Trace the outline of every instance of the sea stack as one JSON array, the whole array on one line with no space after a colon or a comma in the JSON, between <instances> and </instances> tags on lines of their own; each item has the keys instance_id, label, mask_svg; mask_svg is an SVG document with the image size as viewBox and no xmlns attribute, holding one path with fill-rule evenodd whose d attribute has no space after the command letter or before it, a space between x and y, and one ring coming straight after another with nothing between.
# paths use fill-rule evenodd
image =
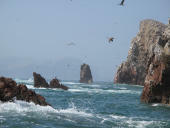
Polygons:
<instances>
[{"instance_id":1,"label":"sea stack","mask_svg":"<svg viewBox=\"0 0 170 128\"><path fill-rule=\"evenodd\" d=\"M9 101L11 102L15 100L15 99L18 100L22 100L28 102L34 102L36 104L44 106L49 105L45 100L46 99L42 96L38 94L37 94L33 91L28 89L25 85L21 84L17 85L17 83L13 80L10 78L0 77L0 101L5 102L9 102Z\"/></svg>"},{"instance_id":2,"label":"sea stack","mask_svg":"<svg viewBox=\"0 0 170 128\"><path fill-rule=\"evenodd\" d=\"M34 87L43 87L48 88L49 86L45 79L46 78L44 78L39 74L35 72L33 72L34 82Z\"/></svg>"},{"instance_id":3,"label":"sea stack","mask_svg":"<svg viewBox=\"0 0 170 128\"><path fill-rule=\"evenodd\" d=\"M93 82L92 74L91 73L90 66L87 64L83 64L82 66L81 64L80 75L80 83L88 83L89 84Z\"/></svg>"},{"instance_id":4,"label":"sea stack","mask_svg":"<svg viewBox=\"0 0 170 128\"><path fill-rule=\"evenodd\" d=\"M68 87L64 85L60 84L59 80L56 78L55 78L50 81L50 85L46 82L45 78L44 78L39 74L35 72L33 72L34 82L34 87L38 87L51 88L60 88L64 90L68 90Z\"/></svg>"},{"instance_id":5,"label":"sea stack","mask_svg":"<svg viewBox=\"0 0 170 128\"><path fill-rule=\"evenodd\" d=\"M61 84L60 83L58 79L56 78L55 78L51 80L50 83L49 88L60 88L64 90L68 90L68 87Z\"/></svg>"}]
</instances>

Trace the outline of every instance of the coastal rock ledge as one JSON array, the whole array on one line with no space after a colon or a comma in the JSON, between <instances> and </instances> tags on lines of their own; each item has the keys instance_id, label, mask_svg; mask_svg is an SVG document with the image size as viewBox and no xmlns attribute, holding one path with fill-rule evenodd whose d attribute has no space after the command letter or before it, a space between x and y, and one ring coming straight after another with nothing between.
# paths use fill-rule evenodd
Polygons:
<instances>
[{"instance_id":1,"label":"coastal rock ledge","mask_svg":"<svg viewBox=\"0 0 170 128\"><path fill-rule=\"evenodd\" d=\"M89 84L93 82L92 74L91 73L90 66L87 64L83 64L82 66L81 64L80 73L80 83L88 83Z\"/></svg>"},{"instance_id":2,"label":"coastal rock ledge","mask_svg":"<svg viewBox=\"0 0 170 128\"><path fill-rule=\"evenodd\" d=\"M13 80L10 78L0 77L0 101L3 102L14 101L15 99L18 100L22 100L28 102L34 102L36 104L44 106L50 105L44 100L46 99L42 96L38 94L37 94L33 91L28 89L25 85L21 84L17 85L17 83Z\"/></svg>"},{"instance_id":3,"label":"coastal rock ledge","mask_svg":"<svg viewBox=\"0 0 170 128\"><path fill-rule=\"evenodd\" d=\"M170 104L170 24L166 25L157 21L151 20L143 20L140 24L140 30L136 37L132 40L130 49L128 54L127 61L121 64L121 66L119 67L114 79L114 83L122 83L140 85L144 85L144 88L141 96L141 100L142 102L151 103L159 103Z\"/></svg>"}]
</instances>

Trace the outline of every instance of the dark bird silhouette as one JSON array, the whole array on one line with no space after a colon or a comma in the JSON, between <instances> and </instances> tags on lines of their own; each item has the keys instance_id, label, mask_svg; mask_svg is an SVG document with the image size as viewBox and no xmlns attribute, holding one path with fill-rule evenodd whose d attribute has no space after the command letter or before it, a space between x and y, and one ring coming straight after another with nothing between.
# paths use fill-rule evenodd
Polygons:
<instances>
[{"instance_id":1,"label":"dark bird silhouette","mask_svg":"<svg viewBox=\"0 0 170 128\"><path fill-rule=\"evenodd\" d=\"M124 1L126 0L122 0L120 4L120 6L123 6L124 5Z\"/></svg>"},{"instance_id":2,"label":"dark bird silhouette","mask_svg":"<svg viewBox=\"0 0 170 128\"><path fill-rule=\"evenodd\" d=\"M109 44L111 41L112 43L115 38L114 37L110 37L108 40Z\"/></svg>"},{"instance_id":3,"label":"dark bird silhouette","mask_svg":"<svg viewBox=\"0 0 170 128\"><path fill-rule=\"evenodd\" d=\"M67 43L67 46L73 46L77 45L73 42L69 43Z\"/></svg>"}]
</instances>

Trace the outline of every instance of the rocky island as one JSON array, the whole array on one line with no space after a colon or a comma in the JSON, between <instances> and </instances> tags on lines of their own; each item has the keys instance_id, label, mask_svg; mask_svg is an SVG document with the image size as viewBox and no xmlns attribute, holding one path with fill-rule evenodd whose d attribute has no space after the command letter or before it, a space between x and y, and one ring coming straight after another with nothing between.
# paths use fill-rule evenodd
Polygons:
<instances>
[{"instance_id":1,"label":"rocky island","mask_svg":"<svg viewBox=\"0 0 170 128\"><path fill-rule=\"evenodd\" d=\"M46 99L42 96L38 94L37 94L33 91L28 89L25 85L21 84L17 85L17 83L13 80L10 78L0 77L0 101L3 102L9 102L9 101L11 102L15 100L15 99L18 100L22 100L28 102L34 102L36 104L44 106L50 105L44 100Z\"/></svg>"},{"instance_id":2,"label":"rocky island","mask_svg":"<svg viewBox=\"0 0 170 128\"><path fill-rule=\"evenodd\" d=\"M81 64L80 73L80 83L88 83L89 84L93 82L92 74L91 73L90 66L87 64L83 64L82 66Z\"/></svg>"},{"instance_id":3,"label":"rocky island","mask_svg":"<svg viewBox=\"0 0 170 128\"><path fill-rule=\"evenodd\" d=\"M33 72L34 82L34 87L38 87L51 88L60 88L64 90L68 90L68 87L61 84L60 83L58 79L56 78L52 79L50 82L50 84L47 83L45 79L46 78L44 78L39 74L35 72Z\"/></svg>"},{"instance_id":4,"label":"rocky island","mask_svg":"<svg viewBox=\"0 0 170 128\"><path fill-rule=\"evenodd\" d=\"M122 83L139 85L143 85L144 87L141 98L141 101L148 103L159 103L170 104L170 50L170 24L166 25L157 21L153 20L143 20L140 24L140 28L139 32L136 37L132 40L130 49L128 54L127 61L121 64L117 71L117 72L114 79L114 83Z\"/></svg>"}]
</instances>

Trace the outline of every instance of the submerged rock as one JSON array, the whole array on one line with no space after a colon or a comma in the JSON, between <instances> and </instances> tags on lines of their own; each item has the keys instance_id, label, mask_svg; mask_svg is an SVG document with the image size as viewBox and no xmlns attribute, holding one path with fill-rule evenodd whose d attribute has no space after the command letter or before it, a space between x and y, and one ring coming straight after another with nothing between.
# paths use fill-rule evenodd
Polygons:
<instances>
[{"instance_id":1,"label":"submerged rock","mask_svg":"<svg viewBox=\"0 0 170 128\"><path fill-rule=\"evenodd\" d=\"M17 85L17 83L13 80L10 78L0 77L0 101L4 102L13 101L14 99L18 100L22 100L28 102L35 102L33 103L38 104L43 106L50 105L44 100L46 99L42 96L38 94L37 94L33 91L28 89L25 85L21 84Z\"/></svg>"},{"instance_id":2,"label":"submerged rock","mask_svg":"<svg viewBox=\"0 0 170 128\"><path fill-rule=\"evenodd\" d=\"M48 88L49 86L45 79L39 74L35 72L33 72L34 82L34 87L41 87Z\"/></svg>"},{"instance_id":3,"label":"submerged rock","mask_svg":"<svg viewBox=\"0 0 170 128\"><path fill-rule=\"evenodd\" d=\"M50 83L49 88L60 88L66 90L68 90L68 87L61 84L60 83L58 79L55 78L51 80Z\"/></svg>"},{"instance_id":4,"label":"submerged rock","mask_svg":"<svg viewBox=\"0 0 170 128\"><path fill-rule=\"evenodd\" d=\"M88 83L89 84L93 82L92 74L91 73L90 66L87 64L83 64L82 66L81 64L80 78L80 82L83 83Z\"/></svg>"}]
</instances>

